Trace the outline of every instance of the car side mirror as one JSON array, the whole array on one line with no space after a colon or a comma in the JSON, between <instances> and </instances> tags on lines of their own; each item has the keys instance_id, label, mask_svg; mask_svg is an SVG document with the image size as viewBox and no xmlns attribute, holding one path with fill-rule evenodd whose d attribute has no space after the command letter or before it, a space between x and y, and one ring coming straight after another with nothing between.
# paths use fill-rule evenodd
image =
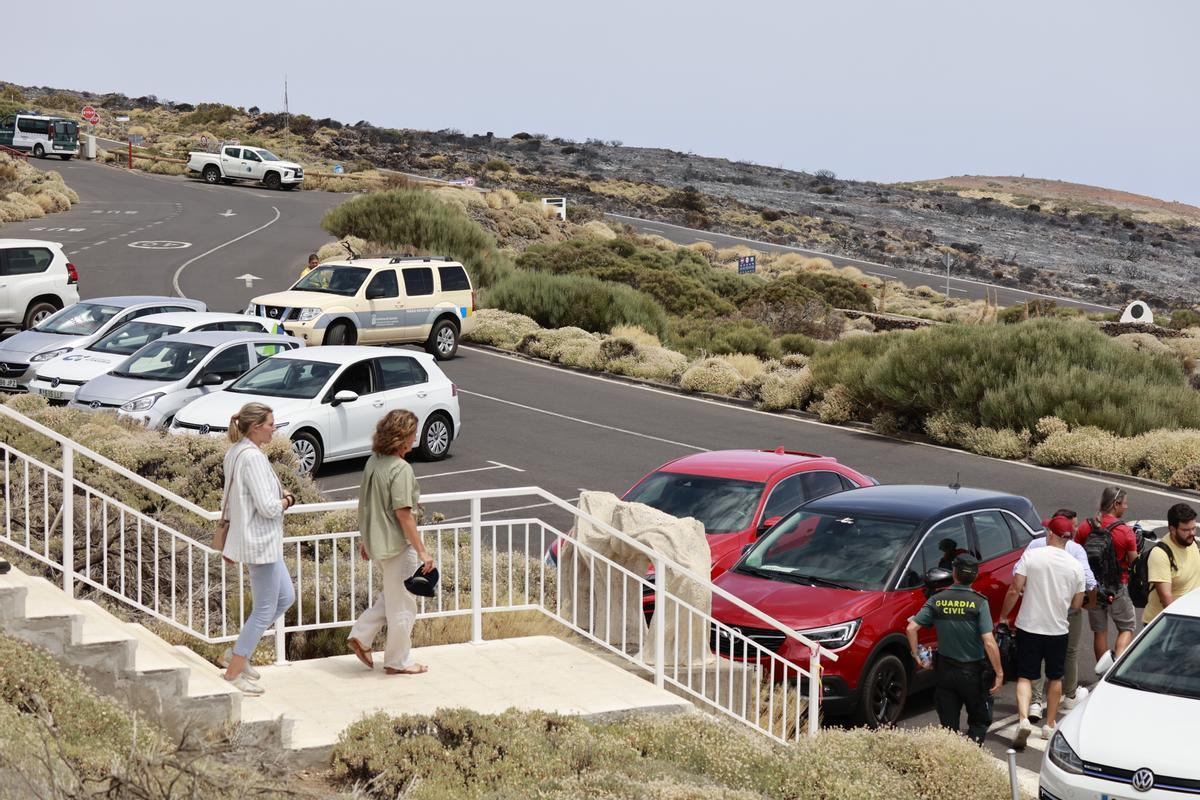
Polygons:
<instances>
[{"instance_id":1,"label":"car side mirror","mask_svg":"<svg viewBox=\"0 0 1200 800\"><path fill-rule=\"evenodd\" d=\"M206 373L201 378L200 385L212 387L213 386L218 386L224 383L225 379L220 375L216 373Z\"/></svg>"},{"instance_id":2,"label":"car side mirror","mask_svg":"<svg viewBox=\"0 0 1200 800\"><path fill-rule=\"evenodd\" d=\"M1096 661L1095 670L1097 676L1103 676L1111 669L1114 664L1114 658L1112 650L1108 650Z\"/></svg>"},{"instance_id":3,"label":"car side mirror","mask_svg":"<svg viewBox=\"0 0 1200 800\"><path fill-rule=\"evenodd\" d=\"M366 294L366 299L370 300L383 298L383 297L387 296L386 290L381 287L368 287Z\"/></svg>"},{"instance_id":4,"label":"car side mirror","mask_svg":"<svg viewBox=\"0 0 1200 800\"><path fill-rule=\"evenodd\" d=\"M763 533L768 530L776 524L782 519L782 516L777 515L765 519L761 522L757 530L757 534L761 535Z\"/></svg>"},{"instance_id":5,"label":"car side mirror","mask_svg":"<svg viewBox=\"0 0 1200 800\"><path fill-rule=\"evenodd\" d=\"M924 589L926 597L928 597L947 588L953 584L953 576L951 570L941 567L936 567L926 572L924 580Z\"/></svg>"},{"instance_id":6,"label":"car side mirror","mask_svg":"<svg viewBox=\"0 0 1200 800\"><path fill-rule=\"evenodd\" d=\"M359 398L359 395L355 392L348 390L341 390L335 394L332 400L332 405L335 406L345 403L353 402Z\"/></svg>"}]
</instances>

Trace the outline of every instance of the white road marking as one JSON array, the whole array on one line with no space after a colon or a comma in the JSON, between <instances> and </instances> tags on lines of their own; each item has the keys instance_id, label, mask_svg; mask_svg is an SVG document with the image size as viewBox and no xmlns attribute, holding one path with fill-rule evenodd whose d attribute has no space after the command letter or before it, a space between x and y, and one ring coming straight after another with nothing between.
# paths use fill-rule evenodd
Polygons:
<instances>
[{"instance_id":1,"label":"white road marking","mask_svg":"<svg viewBox=\"0 0 1200 800\"><path fill-rule=\"evenodd\" d=\"M550 502L539 503L508 508L490 510L481 512L481 516L485 516L493 514L525 510L553 505L557 504ZM470 519L470 514L446 518L443 522L455 522ZM576 497L565 501L571 503L577 502L580 498Z\"/></svg>"},{"instance_id":2,"label":"white road marking","mask_svg":"<svg viewBox=\"0 0 1200 800\"><path fill-rule=\"evenodd\" d=\"M193 263L214 252L248 237L265 229L280 219L281 215L277 207L272 206L275 217L267 223L219 245L188 260L177 269L172 280L174 290L179 297L186 298L179 285L179 279L186 268Z\"/></svg>"},{"instance_id":3,"label":"white road marking","mask_svg":"<svg viewBox=\"0 0 1200 800\"><path fill-rule=\"evenodd\" d=\"M524 472L524 470L495 462L488 461L495 466L474 468L426 475L416 475L419 480L424 480L485 471L489 471L499 469L507 469L519 472ZM323 494L328 493L335 493L353 490L357 490L361 484L355 484L350 486L326 489L321 490Z\"/></svg>"},{"instance_id":4,"label":"white road marking","mask_svg":"<svg viewBox=\"0 0 1200 800\"><path fill-rule=\"evenodd\" d=\"M651 392L682 400L716 406L732 411L765 416L784 421L853 433L859 435L887 439L891 438L870 430L851 428L793 416L758 410L693 396L671 392L651 387L626 383L602 376L583 374L491 351L460 345L463 349L500 358L519 362L532 367L551 370L583 379L595 380L636 390ZM1061 470L1021 461L1014 461L989 457L937 444L921 442L904 442L912 445L1033 470L1104 485L1115 485L1123 489L1159 496L1179 502L1194 502L1194 497L1183 495L1103 477ZM702 451L708 449L674 442L667 442ZM584 423L602 427L606 426L579 420ZM460 388L460 393L471 394ZM520 404L499 400L514 405Z\"/></svg>"},{"instance_id":5,"label":"white road marking","mask_svg":"<svg viewBox=\"0 0 1200 800\"><path fill-rule=\"evenodd\" d=\"M518 468L492 460L488 460L487 463L491 464L511 470L519 472L525 472L525 470Z\"/></svg>"},{"instance_id":6,"label":"white road marking","mask_svg":"<svg viewBox=\"0 0 1200 800\"><path fill-rule=\"evenodd\" d=\"M700 452L707 452L708 448L698 446L612 426L539 408L492 396L464 390L460 388L459 393L477 397L535 412L581 424L621 433L632 436L690 449Z\"/></svg>"}]
</instances>

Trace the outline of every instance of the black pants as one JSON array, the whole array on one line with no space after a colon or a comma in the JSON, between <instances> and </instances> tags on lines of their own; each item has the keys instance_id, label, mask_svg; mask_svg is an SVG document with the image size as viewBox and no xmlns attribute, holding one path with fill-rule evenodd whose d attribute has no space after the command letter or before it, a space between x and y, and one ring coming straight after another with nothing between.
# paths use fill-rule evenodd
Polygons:
<instances>
[{"instance_id":1,"label":"black pants","mask_svg":"<svg viewBox=\"0 0 1200 800\"><path fill-rule=\"evenodd\" d=\"M974 662L960 662L938 656L935 668L935 705L941 726L957 732L959 728L961 710L965 706L967 713L968 737L981 745L992 721L992 706L988 692L994 675L984 661ZM985 672L993 677L985 684Z\"/></svg>"}]
</instances>

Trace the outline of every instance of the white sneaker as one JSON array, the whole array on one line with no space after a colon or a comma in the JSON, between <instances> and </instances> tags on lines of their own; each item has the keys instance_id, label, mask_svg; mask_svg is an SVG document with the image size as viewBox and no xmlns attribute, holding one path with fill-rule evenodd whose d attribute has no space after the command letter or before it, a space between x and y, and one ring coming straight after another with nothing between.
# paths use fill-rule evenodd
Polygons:
<instances>
[{"instance_id":1,"label":"white sneaker","mask_svg":"<svg viewBox=\"0 0 1200 800\"><path fill-rule=\"evenodd\" d=\"M1013 741L1013 745L1014 749L1021 750L1025 748L1028 739L1032 732L1033 728L1028 718L1022 718L1019 722L1016 734Z\"/></svg>"},{"instance_id":2,"label":"white sneaker","mask_svg":"<svg viewBox=\"0 0 1200 800\"><path fill-rule=\"evenodd\" d=\"M1047 740L1051 739L1054 734L1056 730L1055 726L1047 724L1042 726L1041 735L1043 740Z\"/></svg>"},{"instance_id":3,"label":"white sneaker","mask_svg":"<svg viewBox=\"0 0 1200 800\"><path fill-rule=\"evenodd\" d=\"M1043 713L1043 705L1034 701L1030 706L1028 719L1033 722L1041 720Z\"/></svg>"},{"instance_id":4,"label":"white sneaker","mask_svg":"<svg viewBox=\"0 0 1200 800\"><path fill-rule=\"evenodd\" d=\"M247 661L241 673L246 678L256 681L260 679L260 673ZM217 665L223 668L228 668L230 662L233 656L231 647L225 650L217 660Z\"/></svg>"},{"instance_id":5,"label":"white sneaker","mask_svg":"<svg viewBox=\"0 0 1200 800\"><path fill-rule=\"evenodd\" d=\"M1064 697L1061 702L1062 708L1069 710L1074 708L1081 703L1089 695L1089 690L1083 686L1078 686L1073 697Z\"/></svg>"},{"instance_id":6,"label":"white sneaker","mask_svg":"<svg viewBox=\"0 0 1200 800\"><path fill-rule=\"evenodd\" d=\"M229 681L233 686L245 694L251 696L262 696L266 691L260 686L249 681L245 674L241 674L230 682L228 678L224 679Z\"/></svg>"}]
</instances>

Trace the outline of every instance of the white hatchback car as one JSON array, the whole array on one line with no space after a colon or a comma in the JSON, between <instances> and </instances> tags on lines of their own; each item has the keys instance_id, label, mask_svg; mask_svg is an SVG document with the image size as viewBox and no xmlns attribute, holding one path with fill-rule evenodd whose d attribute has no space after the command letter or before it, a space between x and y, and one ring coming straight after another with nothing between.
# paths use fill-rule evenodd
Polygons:
<instances>
[{"instance_id":1,"label":"white hatchback car","mask_svg":"<svg viewBox=\"0 0 1200 800\"><path fill-rule=\"evenodd\" d=\"M57 311L79 301L78 284L79 277L75 266L67 258L60 243L40 240L14 239L0 239L0 328L18 326L24 329L32 328Z\"/></svg>"},{"instance_id":2,"label":"white hatchback car","mask_svg":"<svg viewBox=\"0 0 1200 800\"><path fill-rule=\"evenodd\" d=\"M1197 756L1197 735L1200 730L1200 589L1178 599L1139 634L1114 665L1106 654L1096 668L1105 675L1080 706L1061 721L1043 756L1039 787L1041 800L1178 800L1183 797L1200 795L1200 760Z\"/></svg>"},{"instance_id":3,"label":"white hatchback car","mask_svg":"<svg viewBox=\"0 0 1200 800\"><path fill-rule=\"evenodd\" d=\"M237 314L213 312L188 312L152 314L124 324L88 346L76 349L55 358L38 367L29 387L31 393L39 394L54 402L67 402L73 398L78 388L94 378L107 373L145 345L167 335L189 332L222 331L230 332L275 333L280 326L268 320Z\"/></svg>"},{"instance_id":4,"label":"white hatchback car","mask_svg":"<svg viewBox=\"0 0 1200 800\"><path fill-rule=\"evenodd\" d=\"M261 333L223 332L194 332L163 337L143 347L111 371L89 381L76 392L70 407L95 410L117 409L118 415L136 420L152 428L167 427L179 409L198 398L227 386L254 366L279 353L305 345L294 337Z\"/></svg>"},{"instance_id":5,"label":"white hatchback car","mask_svg":"<svg viewBox=\"0 0 1200 800\"><path fill-rule=\"evenodd\" d=\"M204 312L207 308L203 302L162 296L112 296L93 299L73 304L53 314L31 329L16 334L0 342L0 390L26 392L38 366L76 348L86 347L121 325L134 319L152 314L176 312Z\"/></svg>"},{"instance_id":6,"label":"white hatchback car","mask_svg":"<svg viewBox=\"0 0 1200 800\"><path fill-rule=\"evenodd\" d=\"M232 415L247 402L261 402L273 408L276 428L290 439L303 473L315 473L323 463L368 455L377 422L388 412L402 408L417 415L419 435L415 449L426 461L445 458L454 439L462 432L457 387L444 375L432 355L381 347L359 346L324 346L281 353L251 370L223 391L196 400L176 413L171 433L225 434Z\"/></svg>"}]
</instances>

